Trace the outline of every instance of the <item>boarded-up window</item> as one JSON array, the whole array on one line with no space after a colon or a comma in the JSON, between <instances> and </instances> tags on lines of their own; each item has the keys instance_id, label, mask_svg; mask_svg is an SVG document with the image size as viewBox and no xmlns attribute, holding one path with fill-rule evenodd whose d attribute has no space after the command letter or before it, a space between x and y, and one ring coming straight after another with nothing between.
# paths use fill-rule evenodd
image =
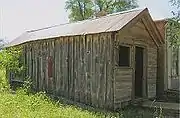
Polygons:
<instances>
[{"instance_id":1,"label":"boarded-up window","mask_svg":"<svg viewBox=\"0 0 180 118\"><path fill-rule=\"evenodd\" d=\"M49 78L53 76L52 75L53 71L52 73L53 68L52 57L50 55L48 58L48 76Z\"/></svg>"},{"instance_id":2,"label":"boarded-up window","mask_svg":"<svg viewBox=\"0 0 180 118\"><path fill-rule=\"evenodd\" d=\"M119 66L124 67L129 67L130 65L130 47L123 46L119 46Z\"/></svg>"}]
</instances>

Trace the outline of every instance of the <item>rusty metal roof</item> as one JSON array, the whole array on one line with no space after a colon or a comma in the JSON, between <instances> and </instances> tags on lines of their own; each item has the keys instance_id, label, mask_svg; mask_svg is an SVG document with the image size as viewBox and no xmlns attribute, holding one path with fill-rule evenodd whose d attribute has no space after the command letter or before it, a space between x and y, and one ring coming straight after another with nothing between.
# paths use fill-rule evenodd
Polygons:
<instances>
[{"instance_id":1,"label":"rusty metal roof","mask_svg":"<svg viewBox=\"0 0 180 118\"><path fill-rule=\"evenodd\" d=\"M71 23L63 24L45 28L34 30L28 31L24 33L15 39L11 42L10 42L8 46L13 46L21 44L27 42L37 40L52 38L64 36L84 35L89 34L99 33L106 32L111 32L120 30L122 28L139 14L146 9L143 9L139 10L138 9L134 10L128 11L112 14L105 16L99 18L91 19L86 20L73 23Z\"/></svg>"}]
</instances>

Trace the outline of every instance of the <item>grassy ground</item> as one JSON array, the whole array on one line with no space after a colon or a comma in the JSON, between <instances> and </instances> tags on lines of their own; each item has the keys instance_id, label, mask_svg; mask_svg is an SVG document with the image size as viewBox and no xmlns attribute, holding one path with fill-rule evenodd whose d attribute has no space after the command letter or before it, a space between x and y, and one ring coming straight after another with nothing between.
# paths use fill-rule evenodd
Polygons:
<instances>
[{"instance_id":1,"label":"grassy ground","mask_svg":"<svg viewBox=\"0 0 180 118\"><path fill-rule=\"evenodd\" d=\"M55 102L53 101L44 94L42 93L38 93L34 95L32 94L26 94L23 90L19 90L14 94L7 92L1 92L0 95L0 118L152 118L153 116L152 112L138 108L130 108L123 110L118 113L114 113L106 112L108 113L102 112L94 112L90 110L81 109L80 107L77 107L73 105L67 105L63 104L60 102Z\"/></svg>"},{"instance_id":2,"label":"grassy ground","mask_svg":"<svg viewBox=\"0 0 180 118\"><path fill-rule=\"evenodd\" d=\"M76 108L72 106L62 106L64 105L60 103L56 103L52 101L47 97L43 94L28 95L24 92L21 90L22 91L18 91L16 94L6 93L4 92L0 94L0 117L5 118L95 118L104 117L100 114L97 114L83 110Z\"/></svg>"},{"instance_id":3,"label":"grassy ground","mask_svg":"<svg viewBox=\"0 0 180 118\"><path fill-rule=\"evenodd\" d=\"M67 105L62 101L56 101L56 102L48 97L43 93L32 94L28 94L25 90L26 89L21 89L13 93L9 90L8 89L8 85L4 75L5 75L4 71L0 71L0 118L152 118L154 112L149 111L151 110L146 110L141 108L129 107L128 108L115 113L105 112L99 112L78 107L74 105Z\"/></svg>"}]
</instances>

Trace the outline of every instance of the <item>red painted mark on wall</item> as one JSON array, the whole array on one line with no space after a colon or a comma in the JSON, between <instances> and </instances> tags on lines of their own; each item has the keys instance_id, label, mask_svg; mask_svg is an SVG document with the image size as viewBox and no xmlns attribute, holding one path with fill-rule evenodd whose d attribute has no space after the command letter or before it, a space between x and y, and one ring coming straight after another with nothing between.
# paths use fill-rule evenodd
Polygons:
<instances>
[{"instance_id":1,"label":"red painted mark on wall","mask_svg":"<svg viewBox=\"0 0 180 118\"><path fill-rule=\"evenodd\" d=\"M48 76L49 78L53 76L52 75L53 71L52 73L53 68L52 65L53 67L52 56L49 56L48 59Z\"/></svg>"}]
</instances>

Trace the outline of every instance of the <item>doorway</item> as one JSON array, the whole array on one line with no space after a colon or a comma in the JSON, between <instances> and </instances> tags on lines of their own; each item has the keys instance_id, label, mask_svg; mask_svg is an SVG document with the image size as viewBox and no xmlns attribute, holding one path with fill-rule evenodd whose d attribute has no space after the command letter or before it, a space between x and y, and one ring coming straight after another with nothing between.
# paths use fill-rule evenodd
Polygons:
<instances>
[{"instance_id":1,"label":"doorway","mask_svg":"<svg viewBox=\"0 0 180 118\"><path fill-rule=\"evenodd\" d=\"M135 98L139 98L143 97L143 71L144 57L144 48L140 47L135 47Z\"/></svg>"}]
</instances>

